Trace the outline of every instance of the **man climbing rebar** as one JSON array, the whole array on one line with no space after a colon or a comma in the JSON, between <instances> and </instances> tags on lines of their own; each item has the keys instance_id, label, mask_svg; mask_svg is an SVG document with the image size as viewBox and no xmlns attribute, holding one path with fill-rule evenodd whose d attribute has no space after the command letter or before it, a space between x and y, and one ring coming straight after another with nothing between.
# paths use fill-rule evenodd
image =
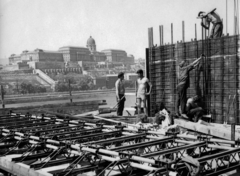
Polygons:
<instances>
[{"instance_id":1,"label":"man climbing rebar","mask_svg":"<svg viewBox=\"0 0 240 176\"><path fill-rule=\"evenodd\" d=\"M177 113L178 115L183 114L187 113L186 112L187 95L187 90L190 84L189 77L189 72L198 66L199 62L204 56L205 55L201 55L201 57L196 60L192 63L186 66L186 61L182 61L179 65L179 82L177 86L177 90L178 96L176 110L177 108ZM181 108L181 112L179 112L179 105Z\"/></svg>"},{"instance_id":2,"label":"man climbing rebar","mask_svg":"<svg viewBox=\"0 0 240 176\"><path fill-rule=\"evenodd\" d=\"M205 25L202 20L201 25L201 26L208 30L209 30L210 24L211 22L213 25L211 31L210 38L218 38L222 36L223 28L223 24L221 19L219 15L215 12L216 10L216 8L211 11L207 13L206 13L202 11L201 10L198 14L198 18L205 19L206 21Z\"/></svg>"}]
</instances>

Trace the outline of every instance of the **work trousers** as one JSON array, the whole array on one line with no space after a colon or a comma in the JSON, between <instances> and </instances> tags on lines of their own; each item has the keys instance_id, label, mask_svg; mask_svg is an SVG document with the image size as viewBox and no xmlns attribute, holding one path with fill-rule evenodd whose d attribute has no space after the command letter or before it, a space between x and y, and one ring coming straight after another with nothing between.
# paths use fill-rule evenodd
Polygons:
<instances>
[{"instance_id":1,"label":"work trousers","mask_svg":"<svg viewBox=\"0 0 240 176\"><path fill-rule=\"evenodd\" d=\"M222 36L223 28L223 24L221 23L217 23L215 24L214 24L211 30L211 34L210 37L213 38L218 38Z\"/></svg>"},{"instance_id":2,"label":"work trousers","mask_svg":"<svg viewBox=\"0 0 240 176\"><path fill-rule=\"evenodd\" d=\"M187 114L187 115L190 119L191 121L196 122L201 119L201 118L203 114L203 109L201 107L197 107L195 108L190 110Z\"/></svg>"},{"instance_id":3,"label":"work trousers","mask_svg":"<svg viewBox=\"0 0 240 176\"><path fill-rule=\"evenodd\" d=\"M177 107L177 112L179 112L179 105L181 108L181 113L184 114L185 114L186 105L187 101L187 87L185 86L178 86L177 89L178 96L177 97L177 104L176 109Z\"/></svg>"},{"instance_id":4,"label":"work trousers","mask_svg":"<svg viewBox=\"0 0 240 176\"><path fill-rule=\"evenodd\" d=\"M120 101L118 104L117 113L118 116L122 116L123 114L125 99L126 101L125 97L123 98L124 95L123 94L119 94L119 100L120 98L119 102Z\"/></svg>"}]
</instances>

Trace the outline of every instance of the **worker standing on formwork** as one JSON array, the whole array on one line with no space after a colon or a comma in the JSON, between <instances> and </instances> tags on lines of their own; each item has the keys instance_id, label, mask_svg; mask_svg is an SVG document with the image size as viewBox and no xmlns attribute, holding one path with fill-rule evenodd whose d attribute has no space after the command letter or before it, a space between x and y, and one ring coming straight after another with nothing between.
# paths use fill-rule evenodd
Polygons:
<instances>
[{"instance_id":1,"label":"worker standing on formwork","mask_svg":"<svg viewBox=\"0 0 240 176\"><path fill-rule=\"evenodd\" d=\"M186 62L184 61L182 61L179 65L179 82L177 86L178 99L177 100L177 105L176 110L177 108L177 113L178 115L183 114L185 114L187 99L187 90L190 84L189 77L189 72L198 66L199 62L202 58L205 55L200 55L202 56L189 65L186 66ZM179 112L179 105L181 108L181 112Z\"/></svg>"},{"instance_id":2,"label":"worker standing on formwork","mask_svg":"<svg viewBox=\"0 0 240 176\"><path fill-rule=\"evenodd\" d=\"M142 71L141 69L137 71L138 77L137 81L136 82L136 98L138 110L138 116L141 112L141 104L143 104L144 112L146 116L147 114L146 97L148 95L150 95L152 89L152 85L149 81L148 78L144 77L143 73L143 69ZM148 86L150 87L149 92L147 92L147 88Z\"/></svg>"},{"instance_id":3,"label":"worker standing on formwork","mask_svg":"<svg viewBox=\"0 0 240 176\"><path fill-rule=\"evenodd\" d=\"M123 79L124 81L124 73L122 72L121 71L118 75L118 79L115 84L116 90L116 97L118 105L117 112L117 116L122 116L123 114L124 106L125 100L126 102L125 93L125 87Z\"/></svg>"},{"instance_id":4,"label":"worker standing on formwork","mask_svg":"<svg viewBox=\"0 0 240 176\"><path fill-rule=\"evenodd\" d=\"M201 11L200 13L199 11L198 17L202 19L206 19L206 24L205 24L202 22L201 21L201 26L208 30L209 30L210 25L210 21L213 25L211 31L210 38L218 38L222 36L223 28L223 24L221 19L219 15L215 12L216 10L216 8L211 11L207 13Z\"/></svg>"}]
</instances>

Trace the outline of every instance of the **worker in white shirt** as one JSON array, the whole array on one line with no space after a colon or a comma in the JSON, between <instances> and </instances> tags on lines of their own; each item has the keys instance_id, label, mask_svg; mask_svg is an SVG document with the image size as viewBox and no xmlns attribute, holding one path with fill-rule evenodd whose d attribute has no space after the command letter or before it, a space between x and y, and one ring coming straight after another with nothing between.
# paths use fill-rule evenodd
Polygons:
<instances>
[{"instance_id":1,"label":"worker in white shirt","mask_svg":"<svg viewBox=\"0 0 240 176\"><path fill-rule=\"evenodd\" d=\"M138 110L138 114L142 113L141 112L141 104L143 104L144 112L147 115L146 97L148 95L150 95L152 89L152 85L149 81L148 78L144 77L143 73L143 69L142 71L141 69L137 71L138 77L137 81L136 82L136 97ZM149 92L147 92L147 88L148 86L150 87Z\"/></svg>"}]
</instances>

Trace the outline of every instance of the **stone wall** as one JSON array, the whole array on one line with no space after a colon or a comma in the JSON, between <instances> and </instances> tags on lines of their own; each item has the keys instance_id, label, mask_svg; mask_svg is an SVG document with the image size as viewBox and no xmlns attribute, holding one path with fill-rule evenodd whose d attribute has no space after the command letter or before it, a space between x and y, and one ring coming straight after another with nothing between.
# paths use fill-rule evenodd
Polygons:
<instances>
[{"instance_id":1,"label":"stone wall","mask_svg":"<svg viewBox=\"0 0 240 176\"><path fill-rule=\"evenodd\" d=\"M36 68L34 69L61 69L65 68L65 66L64 62L36 62Z\"/></svg>"}]
</instances>

